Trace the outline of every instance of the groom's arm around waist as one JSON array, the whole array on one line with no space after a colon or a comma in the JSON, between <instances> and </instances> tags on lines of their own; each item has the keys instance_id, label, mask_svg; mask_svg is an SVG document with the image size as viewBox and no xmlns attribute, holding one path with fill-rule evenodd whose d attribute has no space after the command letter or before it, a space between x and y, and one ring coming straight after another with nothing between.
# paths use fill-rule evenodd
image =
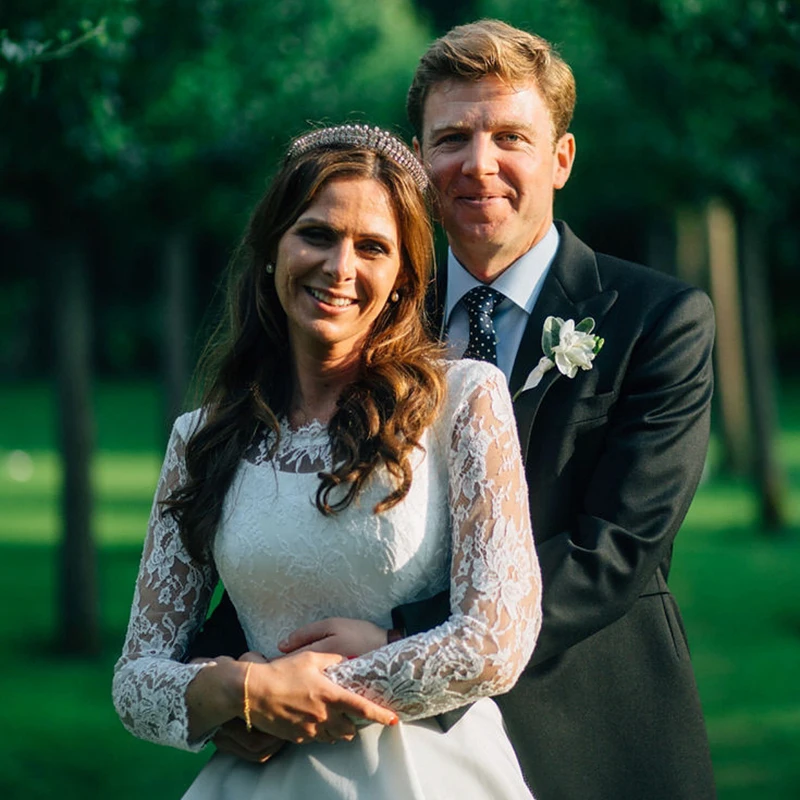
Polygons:
<instances>
[{"instance_id":1,"label":"groom's arm around waist","mask_svg":"<svg viewBox=\"0 0 800 800\"><path fill-rule=\"evenodd\" d=\"M235 608L227 592L224 592L219 603L190 644L189 650L184 660L188 661L194 658L205 657L214 657L225 655L238 658L248 649L246 639L238 619Z\"/></svg>"}]
</instances>

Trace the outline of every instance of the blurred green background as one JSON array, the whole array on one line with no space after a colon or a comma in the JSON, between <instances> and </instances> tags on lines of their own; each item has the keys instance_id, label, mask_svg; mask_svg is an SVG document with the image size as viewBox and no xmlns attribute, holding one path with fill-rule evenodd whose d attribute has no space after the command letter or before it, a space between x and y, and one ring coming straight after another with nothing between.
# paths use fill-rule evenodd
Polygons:
<instances>
[{"instance_id":1,"label":"blurred green background","mask_svg":"<svg viewBox=\"0 0 800 800\"><path fill-rule=\"evenodd\" d=\"M218 287L230 253L286 142L313 122L368 121L391 127L408 139L403 99L417 61L429 42L454 24L492 15L551 39L575 70L579 101L573 126L579 146L575 172L557 199L557 212L592 247L676 273L711 292L718 316L714 436L703 483L677 542L671 584L683 610L708 724L721 799L800 797L800 467L800 380L794 358L800 325L793 303L800 289L800 96L800 12L795 0L475 0L458 4L436 0L85 0L4 0L0 8L0 667L1 699L0 798L178 797L205 759L139 742L124 732L110 704L110 675L122 642L149 508L170 421L186 401L192 366L218 307Z\"/></svg>"}]
</instances>

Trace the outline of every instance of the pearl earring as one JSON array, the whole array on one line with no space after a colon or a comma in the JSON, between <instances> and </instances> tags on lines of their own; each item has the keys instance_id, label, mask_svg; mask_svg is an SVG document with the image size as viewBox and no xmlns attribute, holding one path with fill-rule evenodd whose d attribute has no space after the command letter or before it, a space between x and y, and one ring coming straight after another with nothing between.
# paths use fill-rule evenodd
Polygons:
<instances>
[{"instance_id":1,"label":"pearl earring","mask_svg":"<svg viewBox=\"0 0 800 800\"><path fill-rule=\"evenodd\" d=\"M267 274L273 274L275 268L273 264L269 262L267 262L265 266L265 270Z\"/></svg>"},{"instance_id":2,"label":"pearl earring","mask_svg":"<svg viewBox=\"0 0 800 800\"><path fill-rule=\"evenodd\" d=\"M397 290L393 291L390 297L391 302L395 303L399 301L399 294Z\"/></svg>"}]
</instances>

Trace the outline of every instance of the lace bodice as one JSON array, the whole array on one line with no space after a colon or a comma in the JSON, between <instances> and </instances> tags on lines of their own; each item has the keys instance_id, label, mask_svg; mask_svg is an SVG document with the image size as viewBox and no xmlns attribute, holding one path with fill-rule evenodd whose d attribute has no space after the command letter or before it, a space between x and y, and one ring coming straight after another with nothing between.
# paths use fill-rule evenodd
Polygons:
<instances>
[{"instance_id":1,"label":"lace bodice","mask_svg":"<svg viewBox=\"0 0 800 800\"><path fill-rule=\"evenodd\" d=\"M371 511L391 485L385 470L375 472L356 502L339 514L325 518L314 506L318 470L331 467L327 430L316 422L296 432L284 427L276 457L266 459L266 442L254 443L244 458L228 492L213 549L214 567L199 566L184 550L175 522L157 504L185 481L184 447L200 419L200 411L181 416L173 428L154 503L122 656L115 667L114 701L123 723L137 736L191 750L200 745L187 742L186 688L202 665L181 664L191 639L204 620L218 575L231 596L251 648L271 658L280 655L276 644L296 627L331 616L366 619L390 628L391 608L450 589L452 615L444 624L328 669L333 681L392 708L403 721L426 717L511 688L530 656L540 625L540 578L529 525L527 494L511 404L503 375L496 368L479 362L462 361L449 364L447 399L435 423L423 434L423 451L413 452L413 486L403 502L378 516Z\"/></svg>"}]
</instances>

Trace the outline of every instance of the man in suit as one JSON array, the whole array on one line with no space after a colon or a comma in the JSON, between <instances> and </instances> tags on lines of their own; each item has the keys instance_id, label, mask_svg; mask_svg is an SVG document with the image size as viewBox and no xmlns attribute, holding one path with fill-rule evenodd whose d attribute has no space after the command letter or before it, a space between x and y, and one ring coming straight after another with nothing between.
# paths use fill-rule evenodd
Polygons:
<instances>
[{"instance_id":1,"label":"man in suit","mask_svg":"<svg viewBox=\"0 0 800 800\"><path fill-rule=\"evenodd\" d=\"M487 354L506 373L513 396L542 358L542 331L547 316L578 322L591 317L605 344L588 369L571 378L552 368L538 385L516 396L515 408L530 492L530 511L543 577L543 628L531 662L515 688L497 700L528 782L537 800L704 800L715 796L707 738L679 611L667 584L674 539L699 482L707 447L712 377L713 312L705 294L655 271L593 252L562 223L553 221L553 194L568 181L575 154L575 139L568 129L576 95L571 71L544 40L499 22L487 20L455 28L432 45L421 60L409 93L408 109L417 148L437 189L441 218L449 243L447 266L439 275L436 309L453 352L486 355L469 337L475 327L469 291L490 286L496 352ZM431 628L449 614L446 595L395 610L396 636ZM330 644L336 628L305 634L288 649L320 637L318 650ZM445 730L458 714L442 719Z\"/></svg>"}]
</instances>

